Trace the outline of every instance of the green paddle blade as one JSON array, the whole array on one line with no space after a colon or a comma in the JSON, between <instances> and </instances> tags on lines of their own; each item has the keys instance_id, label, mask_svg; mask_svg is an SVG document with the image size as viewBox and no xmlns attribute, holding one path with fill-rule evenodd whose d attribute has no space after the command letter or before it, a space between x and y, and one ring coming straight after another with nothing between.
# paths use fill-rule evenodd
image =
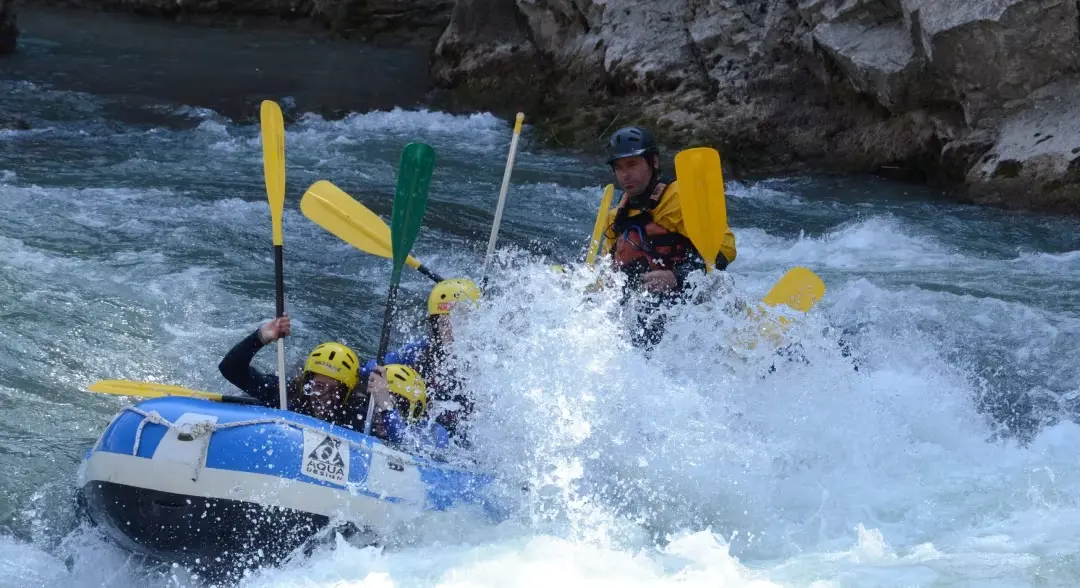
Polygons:
<instances>
[{"instance_id":1,"label":"green paddle blade","mask_svg":"<svg viewBox=\"0 0 1080 588\"><path fill-rule=\"evenodd\" d=\"M396 284L400 278L400 274L418 234L425 214L431 178L435 161L435 155L432 147L423 143L410 143L404 149L401 156L391 222L391 238L393 261L392 283Z\"/></svg>"}]
</instances>

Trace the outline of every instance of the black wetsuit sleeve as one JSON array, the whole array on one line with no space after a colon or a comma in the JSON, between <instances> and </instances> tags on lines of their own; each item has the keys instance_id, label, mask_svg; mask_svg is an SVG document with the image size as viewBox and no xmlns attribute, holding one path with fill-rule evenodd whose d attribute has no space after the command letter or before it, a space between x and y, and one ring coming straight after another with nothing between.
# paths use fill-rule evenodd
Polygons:
<instances>
[{"instance_id":1,"label":"black wetsuit sleeve","mask_svg":"<svg viewBox=\"0 0 1080 588\"><path fill-rule=\"evenodd\" d=\"M233 347L220 362L219 370L224 378L247 394L258 400L261 404L273 408L278 407L280 401L279 396L278 378L273 375L261 373L250 365L255 355L263 346L259 338L258 329Z\"/></svg>"},{"instance_id":2,"label":"black wetsuit sleeve","mask_svg":"<svg viewBox=\"0 0 1080 588\"><path fill-rule=\"evenodd\" d=\"M699 270L704 271L706 267L703 258L692 245L688 245L686 259L680 263L674 265L673 272L675 275L678 291L683 290L685 281L690 273ZM726 268L726 259L722 254L718 254L717 258L718 262L715 266L717 270L722 270Z\"/></svg>"}]
</instances>

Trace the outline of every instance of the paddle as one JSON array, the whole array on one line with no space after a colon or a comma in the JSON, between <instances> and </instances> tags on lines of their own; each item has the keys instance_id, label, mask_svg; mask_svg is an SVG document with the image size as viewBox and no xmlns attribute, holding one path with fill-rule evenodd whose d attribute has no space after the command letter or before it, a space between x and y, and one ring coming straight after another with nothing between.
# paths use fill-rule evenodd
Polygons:
<instances>
[{"instance_id":1,"label":"paddle","mask_svg":"<svg viewBox=\"0 0 1080 588\"><path fill-rule=\"evenodd\" d=\"M504 208L508 187L524 116L520 111L517 116L508 155L494 219L481 276L481 288L486 282L486 272L492 258Z\"/></svg>"},{"instance_id":2,"label":"paddle","mask_svg":"<svg viewBox=\"0 0 1080 588\"><path fill-rule=\"evenodd\" d=\"M276 299L276 317L281 318L284 313L283 249L283 234L282 223L285 189L284 127L282 114L278 105L274 101L263 100L260 113L265 183L271 213L274 255ZM277 338L277 345L280 409L287 410L284 343L282 338Z\"/></svg>"},{"instance_id":3,"label":"paddle","mask_svg":"<svg viewBox=\"0 0 1080 588\"><path fill-rule=\"evenodd\" d=\"M809 269L804 267L795 267L784 274L762 299L762 305L747 309L749 317L752 321L757 321L757 333L753 336L737 335L735 340L741 342L743 346L749 349L755 349L758 341L762 339L768 340L776 346L781 345L781 337L793 321L787 316L771 316L766 307L775 307L779 305L785 305L799 312L807 312L824 296L825 286L821 278Z\"/></svg>"},{"instance_id":4,"label":"paddle","mask_svg":"<svg viewBox=\"0 0 1080 588\"><path fill-rule=\"evenodd\" d=\"M327 180L320 180L309 187L301 200L301 210L304 215L323 228L356 248L371 254L392 259L391 228L372 211ZM410 255L406 259L405 263L436 282L442 281L441 277L426 267Z\"/></svg>"},{"instance_id":5,"label":"paddle","mask_svg":"<svg viewBox=\"0 0 1080 588\"><path fill-rule=\"evenodd\" d=\"M193 397L217 402L256 405L260 403L256 399L246 397L225 395L216 393L198 391L174 385L146 382L140 382L121 380L102 380L94 383L88 389L93 392L125 396L136 396L146 398L157 398L175 396Z\"/></svg>"},{"instance_id":6,"label":"paddle","mask_svg":"<svg viewBox=\"0 0 1080 588\"><path fill-rule=\"evenodd\" d=\"M585 262L589 266L593 266L601 245L607 225L608 217L614 192L614 184L608 184L605 188L595 222Z\"/></svg>"},{"instance_id":7,"label":"paddle","mask_svg":"<svg viewBox=\"0 0 1080 588\"><path fill-rule=\"evenodd\" d=\"M382 365L388 350L393 306L404 265L419 232L425 212L435 156L433 149L428 145L421 143L411 143L405 147L401 156L390 228L393 265L376 364ZM364 434L369 435L371 431L375 402L369 394ZM368 379L364 379L362 389L366 394Z\"/></svg>"},{"instance_id":8,"label":"paddle","mask_svg":"<svg viewBox=\"0 0 1080 588\"><path fill-rule=\"evenodd\" d=\"M681 199L682 215L687 236L705 260L706 272L712 271L721 248L723 239L728 227L724 186L719 152L707 146L683 150L675 156L675 165Z\"/></svg>"},{"instance_id":9,"label":"paddle","mask_svg":"<svg viewBox=\"0 0 1080 588\"><path fill-rule=\"evenodd\" d=\"M795 267L788 271L770 290L761 301L773 308L779 304L784 304L797 311L806 312L810 310L818 300L824 296L825 290L825 285L819 276L809 269L804 267Z\"/></svg>"}]
</instances>

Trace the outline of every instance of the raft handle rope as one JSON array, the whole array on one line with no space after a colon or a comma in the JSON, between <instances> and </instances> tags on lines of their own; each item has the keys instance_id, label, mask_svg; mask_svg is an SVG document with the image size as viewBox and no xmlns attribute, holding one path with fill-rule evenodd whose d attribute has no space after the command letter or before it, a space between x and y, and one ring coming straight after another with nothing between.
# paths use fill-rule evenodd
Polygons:
<instances>
[{"instance_id":1,"label":"raft handle rope","mask_svg":"<svg viewBox=\"0 0 1080 588\"><path fill-rule=\"evenodd\" d=\"M143 431L147 423L161 425L177 431L178 440L187 442L200 438L204 439L203 447L192 474L192 480L196 481L203 466L212 433L224 429L265 424L273 424L286 426L323 435L334 436L333 433L314 427L289 421L283 418L265 418L244 420L226 423L200 422L194 425L188 424L179 426L163 417L156 411L144 411L135 407L126 407L125 410L130 411L143 417L137 429L132 452L132 456L137 456ZM343 439L351 446L356 442L348 439ZM374 444L367 450L374 453Z\"/></svg>"}]
</instances>

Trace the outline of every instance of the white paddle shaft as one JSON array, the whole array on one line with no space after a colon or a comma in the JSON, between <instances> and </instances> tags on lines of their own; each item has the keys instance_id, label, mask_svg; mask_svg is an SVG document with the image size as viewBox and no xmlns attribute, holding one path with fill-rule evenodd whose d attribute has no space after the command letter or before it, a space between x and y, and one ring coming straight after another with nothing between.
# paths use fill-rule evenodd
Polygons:
<instances>
[{"instance_id":1,"label":"white paddle shaft","mask_svg":"<svg viewBox=\"0 0 1080 588\"><path fill-rule=\"evenodd\" d=\"M524 114L519 112L517 115L502 183L489 241L481 277L482 283L486 277L486 272L492 259L503 212L510 179L523 120Z\"/></svg>"}]
</instances>

